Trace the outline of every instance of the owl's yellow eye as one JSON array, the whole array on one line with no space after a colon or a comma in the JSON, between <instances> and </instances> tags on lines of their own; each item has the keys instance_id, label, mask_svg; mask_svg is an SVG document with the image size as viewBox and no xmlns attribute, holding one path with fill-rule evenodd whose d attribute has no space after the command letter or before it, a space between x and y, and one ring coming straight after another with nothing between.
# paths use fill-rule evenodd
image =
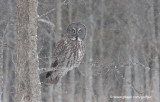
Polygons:
<instances>
[{"instance_id":1,"label":"owl's yellow eye","mask_svg":"<svg viewBox=\"0 0 160 102\"><path fill-rule=\"evenodd\" d=\"M80 33L83 31L81 30L77 31Z\"/></svg>"},{"instance_id":2,"label":"owl's yellow eye","mask_svg":"<svg viewBox=\"0 0 160 102\"><path fill-rule=\"evenodd\" d=\"M75 33L75 31L76 30L72 29L72 32Z\"/></svg>"}]
</instances>

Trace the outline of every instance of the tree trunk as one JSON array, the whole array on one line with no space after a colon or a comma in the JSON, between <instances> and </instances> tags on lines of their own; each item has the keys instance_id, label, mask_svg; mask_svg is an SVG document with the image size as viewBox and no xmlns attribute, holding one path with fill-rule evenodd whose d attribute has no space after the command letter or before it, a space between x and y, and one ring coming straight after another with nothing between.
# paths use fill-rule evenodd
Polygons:
<instances>
[{"instance_id":1,"label":"tree trunk","mask_svg":"<svg viewBox=\"0 0 160 102\"><path fill-rule=\"evenodd\" d=\"M56 9L57 7L56 19L57 23L56 21L56 29L55 38L56 42L55 40L56 43L60 40L61 36L62 27L61 26L61 17L62 19L61 15L62 16L61 12L62 14L61 1L62 0L56 0L57 4L57 5ZM62 102L62 81L60 80L57 84L54 91L55 91L56 96L55 101L58 102Z\"/></svg>"},{"instance_id":2,"label":"tree trunk","mask_svg":"<svg viewBox=\"0 0 160 102\"><path fill-rule=\"evenodd\" d=\"M69 74L69 95L71 96L68 101L69 102L75 102L74 99L75 95L74 91L75 93L75 69L74 69L70 71ZM72 23L72 6L70 3L69 8L69 23Z\"/></svg>"},{"instance_id":3,"label":"tree trunk","mask_svg":"<svg viewBox=\"0 0 160 102\"><path fill-rule=\"evenodd\" d=\"M91 62L93 61L92 54L92 45L93 47L92 43L93 37L92 35L94 34L90 35L90 36L87 47L86 52L86 58L87 56L86 61L87 61L85 65L85 90L86 94L85 98L85 102L92 102L93 87L91 86L93 86L92 83L93 82L92 75L92 65L90 65L89 66L88 61Z\"/></svg>"},{"instance_id":4,"label":"tree trunk","mask_svg":"<svg viewBox=\"0 0 160 102\"><path fill-rule=\"evenodd\" d=\"M7 47L3 50L5 51L5 55L4 58L5 56L4 69L4 74L5 72L4 77L3 82L4 80L3 89L3 102L9 102L9 81L10 83L9 79L10 80L8 76L9 74L9 59L10 61L9 56L9 48ZM6 44L8 44L8 39L5 39Z\"/></svg>"},{"instance_id":5,"label":"tree trunk","mask_svg":"<svg viewBox=\"0 0 160 102\"><path fill-rule=\"evenodd\" d=\"M4 36L3 38L4 34L3 34L1 35L0 36L0 102L2 102L2 98L3 88L3 81L4 83L3 78L3 42Z\"/></svg>"},{"instance_id":6,"label":"tree trunk","mask_svg":"<svg viewBox=\"0 0 160 102\"><path fill-rule=\"evenodd\" d=\"M100 28L100 32L99 45L100 49L99 47L100 55L100 59L103 64L104 58L104 53L103 55L104 50L103 41L104 27L104 13L105 7L104 2L105 4L104 0L101 0L101 13L100 18L101 16ZM106 101L102 98L104 98L103 94L104 96L103 91L103 80L102 79L103 77L101 72L98 77L98 81L97 79L98 83L98 89L97 87L98 91L98 102L103 102ZM106 91L105 93L107 93Z\"/></svg>"},{"instance_id":7,"label":"tree trunk","mask_svg":"<svg viewBox=\"0 0 160 102\"><path fill-rule=\"evenodd\" d=\"M127 48L128 52L129 61L126 62L129 63L129 67L128 65L125 69L125 73L124 74L126 75L124 75L126 79L126 81L125 79L123 83L124 87L124 94L125 92L124 96L132 96L132 90L131 83L127 83L127 82L131 82L132 80L132 73L131 75L132 71L131 72L132 65L131 67L130 63L132 59L130 55L131 54L130 51L131 53L130 46L132 45L127 44ZM132 102L132 100L130 99L124 99L124 102Z\"/></svg>"},{"instance_id":8,"label":"tree trunk","mask_svg":"<svg viewBox=\"0 0 160 102\"><path fill-rule=\"evenodd\" d=\"M8 102L10 101L12 96L14 95L10 93L10 89L14 86L11 84L11 80L14 80L14 78L9 76L12 76L11 65L10 67L11 63L10 61L11 59L11 51L10 51L11 49L9 47L9 35L12 30L13 25L12 27L8 22L4 30L3 31L1 43L2 44L1 48L2 46L2 49L0 48L2 52L1 51L2 57L2 67L1 65L2 71L0 71L0 73L2 72L1 76L2 75L3 75L2 78L2 84L3 82L2 86L0 85L2 88L3 86L3 94L1 98L3 98L3 102ZM13 6L12 2L13 4L12 0L8 0L7 3L8 7L9 6L7 10L7 12L13 12ZM10 17L10 18L11 23L12 22L14 21L13 16ZM13 31L12 34L14 34ZM6 45L8 46L5 46Z\"/></svg>"},{"instance_id":9,"label":"tree trunk","mask_svg":"<svg viewBox=\"0 0 160 102\"><path fill-rule=\"evenodd\" d=\"M154 34L152 34L152 43L151 41L152 45L152 55L151 57L153 61L152 62L152 69L150 70L152 70L151 74L152 72L152 77L151 81L152 85L152 90L151 95L152 93L151 97L152 95L152 101L155 102L159 102L160 100L160 87L159 89L160 85L159 87L160 83L159 83L160 81L159 80L160 76L159 78L160 72L159 73L160 69L159 56L159 50L158 46L159 42L160 39L158 39L160 34L158 33L160 33L158 29L159 29L158 20L160 18L159 16L158 7L159 7L158 3L160 4L158 1L160 0L154 0L154 5L153 3L154 10L153 8L154 12L153 10L154 20Z\"/></svg>"},{"instance_id":10,"label":"tree trunk","mask_svg":"<svg viewBox=\"0 0 160 102\"><path fill-rule=\"evenodd\" d=\"M85 90L86 94L85 98L85 102L92 102L93 87L92 82L93 84L92 69L92 65L88 65L90 64L87 62L92 62L93 60L93 55L92 51L93 45L93 38L94 32L93 25L94 19L93 21L93 16L94 15L90 14L89 20L90 26L89 24L90 29L91 30L87 32L90 32L90 36L88 40L88 43L86 45L86 57L85 72ZM91 14L92 8L92 0L89 0L89 10Z\"/></svg>"},{"instance_id":11,"label":"tree trunk","mask_svg":"<svg viewBox=\"0 0 160 102\"><path fill-rule=\"evenodd\" d=\"M57 8L56 19L56 32L55 36L56 42L60 40L61 36L62 26L61 28L61 23L62 13L61 15L62 12L61 3L62 5L61 0L56 0L57 4L56 10Z\"/></svg>"},{"instance_id":12,"label":"tree trunk","mask_svg":"<svg viewBox=\"0 0 160 102\"><path fill-rule=\"evenodd\" d=\"M49 69L51 65L53 58L52 60L53 50L53 41L54 40L50 39L49 44ZM50 85L49 88L48 92L49 90L49 97L47 97L47 102L53 102L53 85ZM50 33L52 36L53 32L53 28L51 28L51 33Z\"/></svg>"},{"instance_id":13,"label":"tree trunk","mask_svg":"<svg viewBox=\"0 0 160 102\"><path fill-rule=\"evenodd\" d=\"M41 89L39 77L39 64L37 50L37 46L36 42L37 38L37 11L38 1L36 0L18 0L17 3L17 15L18 19L17 32L17 53L16 72L16 84L17 84L16 88L16 92L15 101L18 102L41 102Z\"/></svg>"},{"instance_id":14,"label":"tree trunk","mask_svg":"<svg viewBox=\"0 0 160 102\"><path fill-rule=\"evenodd\" d=\"M152 98L151 93L152 92L151 83L152 85L151 80L152 80L151 73L152 72L151 67L152 60L150 60L152 55L152 45L151 47L152 43L151 44L152 40L151 42L152 36L153 33L154 35L154 29L155 31L154 26L154 5L153 7L154 1L151 0L149 3L151 6L149 10L148 9L148 13L149 13L147 17L149 20L149 29L147 29L151 31L149 32L148 33L146 37L147 37L145 44L146 42L147 48L144 48L144 52L147 54L144 54L145 57L147 61L147 67L149 68L145 68L145 96L151 96L151 98L145 99L146 102L152 102Z\"/></svg>"}]
</instances>

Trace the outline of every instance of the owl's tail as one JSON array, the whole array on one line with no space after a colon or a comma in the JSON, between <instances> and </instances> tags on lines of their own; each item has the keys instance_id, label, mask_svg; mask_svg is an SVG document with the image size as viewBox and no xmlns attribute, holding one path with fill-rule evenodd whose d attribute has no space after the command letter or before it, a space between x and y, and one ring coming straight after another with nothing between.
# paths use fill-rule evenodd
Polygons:
<instances>
[{"instance_id":1,"label":"owl's tail","mask_svg":"<svg viewBox=\"0 0 160 102\"><path fill-rule=\"evenodd\" d=\"M42 83L47 84L57 84L60 78L61 77L57 75L56 71L50 71L48 72L43 73L40 75L40 79Z\"/></svg>"}]
</instances>

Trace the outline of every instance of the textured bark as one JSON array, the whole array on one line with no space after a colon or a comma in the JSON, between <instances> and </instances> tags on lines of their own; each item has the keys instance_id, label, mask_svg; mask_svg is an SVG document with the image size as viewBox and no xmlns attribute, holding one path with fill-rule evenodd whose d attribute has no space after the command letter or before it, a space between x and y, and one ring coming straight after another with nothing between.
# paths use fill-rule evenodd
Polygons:
<instances>
[{"instance_id":1,"label":"textured bark","mask_svg":"<svg viewBox=\"0 0 160 102\"><path fill-rule=\"evenodd\" d=\"M41 86L39 78L39 63L38 59L37 46L36 42L37 40L37 14L38 16L37 12L38 0L29 0L29 26L28 30L29 36L29 48L30 46L29 51L29 76L30 80L31 94L32 95L31 100L33 102L40 102L41 100Z\"/></svg>"},{"instance_id":2,"label":"textured bark","mask_svg":"<svg viewBox=\"0 0 160 102\"><path fill-rule=\"evenodd\" d=\"M38 1L36 0L18 0L17 3L17 15L18 19L17 32L17 53L16 72L16 80L17 84L16 89L16 94L15 101L18 102L41 102L41 86L39 78L39 64L37 50L37 43L36 45L37 37L37 11Z\"/></svg>"}]
</instances>

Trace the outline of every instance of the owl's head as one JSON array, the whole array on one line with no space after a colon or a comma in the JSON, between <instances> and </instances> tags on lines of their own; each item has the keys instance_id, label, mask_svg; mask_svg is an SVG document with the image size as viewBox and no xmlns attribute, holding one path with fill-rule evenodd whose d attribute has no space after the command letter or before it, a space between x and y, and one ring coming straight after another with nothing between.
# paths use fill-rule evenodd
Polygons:
<instances>
[{"instance_id":1,"label":"owl's head","mask_svg":"<svg viewBox=\"0 0 160 102\"><path fill-rule=\"evenodd\" d=\"M75 22L77 23L72 23L68 26L67 31L67 36L70 40L75 41L81 41L85 40L86 34L86 27L82 24L79 22Z\"/></svg>"}]
</instances>

